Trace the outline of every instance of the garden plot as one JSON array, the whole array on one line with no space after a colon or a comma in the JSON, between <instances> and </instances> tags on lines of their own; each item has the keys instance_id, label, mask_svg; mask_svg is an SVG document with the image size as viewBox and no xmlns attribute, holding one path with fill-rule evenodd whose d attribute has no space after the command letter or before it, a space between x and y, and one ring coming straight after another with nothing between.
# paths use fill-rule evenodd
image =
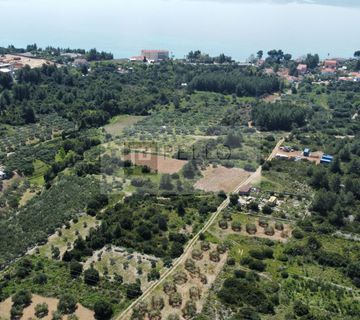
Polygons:
<instances>
[{"instance_id":1,"label":"garden plot","mask_svg":"<svg viewBox=\"0 0 360 320\"><path fill-rule=\"evenodd\" d=\"M218 192L222 190L226 192L231 192L239 185L247 179L251 174L242 169L236 168L228 168L221 166L213 167L215 166L210 166L205 169L207 170L202 171L203 177L195 183L194 188L202 190L208 192Z\"/></svg>"},{"instance_id":2,"label":"garden plot","mask_svg":"<svg viewBox=\"0 0 360 320\"><path fill-rule=\"evenodd\" d=\"M147 166L152 170L158 173L167 174L171 174L179 172L187 162L187 161L170 158L163 156L151 154L141 153L131 153L124 156L124 160L129 160L136 165L141 166Z\"/></svg>"},{"instance_id":3,"label":"garden plot","mask_svg":"<svg viewBox=\"0 0 360 320\"><path fill-rule=\"evenodd\" d=\"M100 250L94 252L93 256L86 261L84 268L87 269L92 265L98 270L100 274L113 278L115 275L123 277L123 283L134 283L137 279L141 279L142 290L145 290L149 285L152 280L148 278L149 272L153 269L158 270L162 268L162 261L156 257L136 252L130 252L124 248L109 246L110 247L105 247Z\"/></svg>"},{"instance_id":4,"label":"garden plot","mask_svg":"<svg viewBox=\"0 0 360 320\"><path fill-rule=\"evenodd\" d=\"M35 315L35 305L40 304L46 303L49 311L47 316L42 317L43 320L52 320L52 313L56 311L58 304L59 300L54 298L50 298L44 297L37 295L32 295L32 303L28 307L24 308L23 315L19 320L38 319ZM91 320L95 319L94 312L84 307L80 304L77 304L76 310L74 314L78 317L79 320ZM1 303L0 304L0 319L10 319L10 311L12 304L11 298L9 298ZM63 320L68 319L68 316L63 316Z\"/></svg>"}]
</instances>

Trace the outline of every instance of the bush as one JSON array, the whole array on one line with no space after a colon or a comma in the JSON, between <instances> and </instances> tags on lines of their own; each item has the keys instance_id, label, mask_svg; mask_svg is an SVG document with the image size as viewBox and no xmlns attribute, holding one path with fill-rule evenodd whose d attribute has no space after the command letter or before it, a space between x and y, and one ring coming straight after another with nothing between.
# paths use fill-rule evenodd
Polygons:
<instances>
[{"instance_id":1,"label":"bush","mask_svg":"<svg viewBox=\"0 0 360 320\"><path fill-rule=\"evenodd\" d=\"M10 311L10 314L11 320L20 319L23 315L23 307L21 306L17 306L13 305Z\"/></svg>"},{"instance_id":2,"label":"bush","mask_svg":"<svg viewBox=\"0 0 360 320\"><path fill-rule=\"evenodd\" d=\"M217 252L221 253L219 254L224 254L227 250L227 246L223 243L221 243L217 245Z\"/></svg>"},{"instance_id":3,"label":"bush","mask_svg":"<svg viewBox=\"0 0 360 320\"><path fill-rule=\"evenodd\" d=\"M267 220L263 218L260 218L259 221L259 225L264 228L268 227L269 224Z\"/></svg>"},{"instance_id":4,"label":"bush","mask_svg":"<svg viewBox=\"0 0 360 320\"><path fill-rule=\"evenodd\" d=\"M12 298L13 305L15 306L19 306L23 308L24 308L30 305L31 303L32 295L30 291L23 289L22 289L16 293Z\"/></svg>"},{"instance_id":5,"label":"bush","mask_svg":"<svg viewBox=\"0 0 360 320\"><path fill-rule=\"evenodd\" d=\"M176 292L174 293L172 293L169 298L169 306L170 304L173 308L177 308L181 307L182 303L182 297L180 293Z\"/></svg>"},{"instance_id":6,"label":"bush","mask_svg":"<svg viewBox=\"0 0 360 320\"><path fill-rule=\"evenodd\" d=\"M236 232L240 232L241 230L241 223L239 222L232 222L231 226L232 230Z\"/></svg>"},{"instance_id":7,"label":"bush","mask_svg":"<svg viewBox=\"0 0 360 320\"><path fill-rule=\"evenodd\" d=\"M77 302L73 296L69 294L65 294L60 297L60 298L57 309L62 314L71 314L75 312Z\"/></svg>"},{"instance_id":8,"label":"bush","mask_svg":"<svg viewBox=\"0 0 360 320\"><path fill-rule=\"evenodd\" d=\"M207 241L202 241L201 244L201 249L202 251L206 251L210 250L210 243Z\"/></svg>"},{"instance_id":9,"label":"bush","mask_svg":"<svg viewBox=\"0 0 360 320\"><path fill-rule=\"evenodd\" d=\"M195 249L192 252L192 258L196 260L201 260L203 258L203 254L201 250Z\"/></svg>"},{"instance_id":10,"label":"bush","mask_svg":"<svg viewBox=\"0 0 360 320\"><path fill-rule=\"evenodd\" d=\"M299 316L300 317L307 316L305 315L309 314L309 310L308 306L307 306L303 303L300 301L298 300L294 302L293 308L295 315Z\"/></svg>"},{"instance_id":11,"label":"bush","mask_svg":"<svg viewBox=\"0 0 360 320\"><path fill-rule=\"evenodd\" d=\"M89 285L93 286L97 285L100 280L99 272L95 269L92 267L86 270L85 269L84 276L84 282Z\"/></svg>"},{"instance_id":12,"label":"bush","mask_svg":"<svg viewBox=\"0 0 360 320\"><path fill-rule=\"evenodd\" d=\"M99 301L97 301L94 305L95 318L99 320L108 320L112 318L113 312L112 306L108 302L101 300Z\"/></svg>"},{"instance_id":13,"label":"bush","mask_svg":"<svg viewBox=\"0 0 360 320\"><path fill-rule=\"evenodd\" d=\"M259 260L256 260L254 259L250 261L248 265L250 269L255 270L261 272L265 271L266 267L266 264Z\"/></svg>"},{"instance_id":14,"label":"bush","mask_svg":"<svg viewBox=\"0 0 360 320\"><path fill-rule=\"evenodd\" d=\"M284 230L284 226L283 223L279 222L276 222L275 225L275 229L279 231L283 231Z\"/></svg>"},{"instance_id":15,"label":"bush","mask_svg":"<svg viewBox=\"0 0 360 320\"><path fill-rule=\"evenodd\" d=\"M257 230L256 225L254 224L247 224L246 227L247 234L248 233L252 235L256 234Z\"/></svg>"},{"instance_id":16,"label":"bush","mask_svg":"<svg viewBox=\"0 0 360 320\"><path fill-rule=\"evenodd\" d=\"M43 285L47 283L47 278L46 274L42 273L37 273L39 274L36 274L33 280L34 284L36 284Z\"/></svg>"},{"instance_id":17,"label":"bush","mask_svg":"<svg viewBox=\"0 0 360 320\"><path fill-rule=\"evenodd\" d=\"M72 278L76 278L80 276L81 276L83 269L83 265L80 263L76 261L72 261L70 264L70 274Z\"/></svg>"},{"instance_id":18,"label":"bush","mask_svg":"<svg viewBox=\"0 0 360 320\"><path fill-rule=\"evenodd\" d=\"M211 261L215 262L219 262L220 260L220 256L218 252L217 251L214 251L210 252L209 256Z\"/></svg>"},{"instance_id":19,"label":"bush","mask_svg":"<svg viewBox=\"0 0 360 320\"><path fill-rule=\"evenodd\" d=\"M292 232L292 236L297 239L302 239L304 236L301 230L299 229L294 229Z\"/></svg>"},{"instance_id":20,"label":"bush","mask_svg":"<svg viewBox=\"0 0 360 320\"><path fill-rule=\"evenodd\" d=\"M190 319L194 317L196 315L197 311L196 305L195 302L191 301L187 301L184 308L182 310L183 317L186 319Z\"/></svg>"},{"instance_id":21,"label":"bush","mask_svg":"<svg viewBox=\"0 0 360 320\"><path fill-rule=\"evenodd\" d=\"M41 303L43 304L37 304L35 307L35 314L37 318L42 318L48 315L49 311L48 306L46 303Z\"/></svg>"},{"instance_id":22,"label":"bush","mask_svg":"<svg viewBox=\"0 0 360 320\"><path fill-rule=\"evenodd\" d=\"M128 299L134 299L142 295L141 285L140 285L139 281L136 282L131 284L127 284L126 287L126 295Z\"/></svg>"},{"instance_id":23,"label":"bush","mask_svg":"<svg viewBox=\"0 0 360 320\"><path fill-rule=\"evenodd\" d=\"M263 208L262 211L264 214L268 215L272 214L273 210L267 203Z\"/></svg>"},{"instance_id":24,"label":"bush","mask_svg":"<svg viewBox=\"0 0 360 320\"><path fill-rule=\"evenodd\" d=\"M225 230L226 229L228 228L228 222L225 220L220 220L219 222L219 226L220 228Z\"/></svg>"},{"instance_id":25,"label":"bush","mask_svg":"<svg viewBox=\"0 0 360 320\"><path fill-rule=\"evenodd\" d=\"M162 310L164 308L165 304L164 299L160 296L153 296L151 302L152 309L157 310Z\"/></svg>"},{"instance_id":26,"label":"bush","mask_svg":"<svg viewBox=\"0 0 360 320\"><path fill-rule=\"evenodd\" d=\"M230 203L232 206L236 206L238 204L238 200L239 198L238 194L231 194L230 197Z\"/></svg>"},{"instance_id":27,"label":"bush","mask_svg":"<svg viewBox=\"0 0 360 320\"><path fill-rule=\"evenodd\" d=\"M275 231L273 227L271 226L269 226L265 228L265 234L269 236L273 236L275 233Z\"/></svg>"}]
</instances>

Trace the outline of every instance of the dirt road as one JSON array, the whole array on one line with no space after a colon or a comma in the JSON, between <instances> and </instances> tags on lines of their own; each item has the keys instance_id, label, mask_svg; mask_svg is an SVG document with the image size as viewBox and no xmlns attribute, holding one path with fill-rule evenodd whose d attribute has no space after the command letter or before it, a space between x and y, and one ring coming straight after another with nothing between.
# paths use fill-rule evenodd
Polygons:
<instances>
[{"instance_id":1,"label":"dirt road","mask_svg":"<svg viewBox=\"0 0 360 320\"><path fill-rule=\"evenodd\" d=\"M269 156L267 160L267 161L271 161L274 157L275 159L276 154L277 154L280 147L285 141L285 138L281 138L277 144L276 145L272 152Z\"/></svg>"}]
</instances>

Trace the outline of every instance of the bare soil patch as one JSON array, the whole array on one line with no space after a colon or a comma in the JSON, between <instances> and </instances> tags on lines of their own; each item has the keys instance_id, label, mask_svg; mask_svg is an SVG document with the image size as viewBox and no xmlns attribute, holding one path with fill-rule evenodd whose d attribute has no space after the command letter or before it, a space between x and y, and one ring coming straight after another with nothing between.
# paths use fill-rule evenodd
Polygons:
<instances>
[{"instance_id":1,"label":"bare soil patch","mask_svg":"<svg viewBox=\"0 0 360 320\"><path fill-rule=\"evenodd\" d=\"M41 319L48 320L52 320L52 312L56 311L59 300L55 298L48 298L36 295L32 295L32 301L31 305L24 309L23 315L20 320L36 319L35 312L35 305L42 303L47 303L49 310L49 314ZM74 314L81 320L91 320L95 319L94 316L94 312L86 308L79 304L77 304L77 308ZM0 304L0 319L10 319L10 311L12 304L11 298L8 299L1 303ZM63 320L67 319L69 316L63 316Z\"/></svg>"},{"instance_id":2,"label":"bare soil patch","mask_svg":"<svg viewBox=\"0 0 360 320\"><path fill-rule=\"evenodd\" d=\"M179 172L188 161L170 158L163 156L145 153L131 153L123 157L126 160L131 160L131 162L137 165L144 166L148 166L153 171L164 174L171 174Z\"/></svg>"},{"instance_id":3,"label":"bare soil patch","mask_svg":"<svg viewBox=\"0 0 360 320\"><path fill-rule=\"evenodd\" d=\"M237 186L247 179L251 174L242 169L236 168L227 168L222 166L214 167L210 166L206 168L206 170L202 171L203 177L195 183L194 188L209 192L218 192L222 190L226 192L230 192L234 190Z\"/></svg>"},{"instance_id":4,"label":"bare soil patch","mask_svg":"<svg viewBox=\"0 0 360 320\"><path fill-rule=\"evenodd\" d=\"M52 62L44 59L40 59L15 55L10 54L6 54L4 57L0 57L0 61L1 59L3 63L9 63L15 65L15 67L20 68L24 67L25 65L29 65L31 69L32 68L37 68L42 67L43 64L51 65L55 64Z\"/></svg>"},{"instance_id":5,"label":"bare soil patch","mask_svg":"<svg viewBox=\"0 0 360 320\"><path fill-rule=\"evenodd\" d=\"M284 151L279 148L276 152L276 153L275 157L286 157L289 159L293 159L298 158L303 160L307 160L313 162L317 163L315 164L320 164L320 161L324 153L319 151L317 152L312 152L311 151L310 156L306 157L304 156L302 151L296 151L288 152Z\"/></svg>"}]
</instances>

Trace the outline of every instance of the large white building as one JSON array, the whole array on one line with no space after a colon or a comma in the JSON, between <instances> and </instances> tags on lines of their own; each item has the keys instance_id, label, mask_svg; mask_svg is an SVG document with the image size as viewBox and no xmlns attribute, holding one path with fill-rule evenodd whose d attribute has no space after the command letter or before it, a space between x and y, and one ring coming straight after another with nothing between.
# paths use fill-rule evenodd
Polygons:
<instances>
[{"instance_id":1,"label":"large white building","mask_svg":"<svg viewBox=\"0 0 360 320\"><path fill-rule=\"evenodd\" d=\"M146 58L147 60L152 61L158 61L165 60L169 59L169 51L165 50L142 50L141 52L141 56Z\"/></svg>"}]
</instances>

